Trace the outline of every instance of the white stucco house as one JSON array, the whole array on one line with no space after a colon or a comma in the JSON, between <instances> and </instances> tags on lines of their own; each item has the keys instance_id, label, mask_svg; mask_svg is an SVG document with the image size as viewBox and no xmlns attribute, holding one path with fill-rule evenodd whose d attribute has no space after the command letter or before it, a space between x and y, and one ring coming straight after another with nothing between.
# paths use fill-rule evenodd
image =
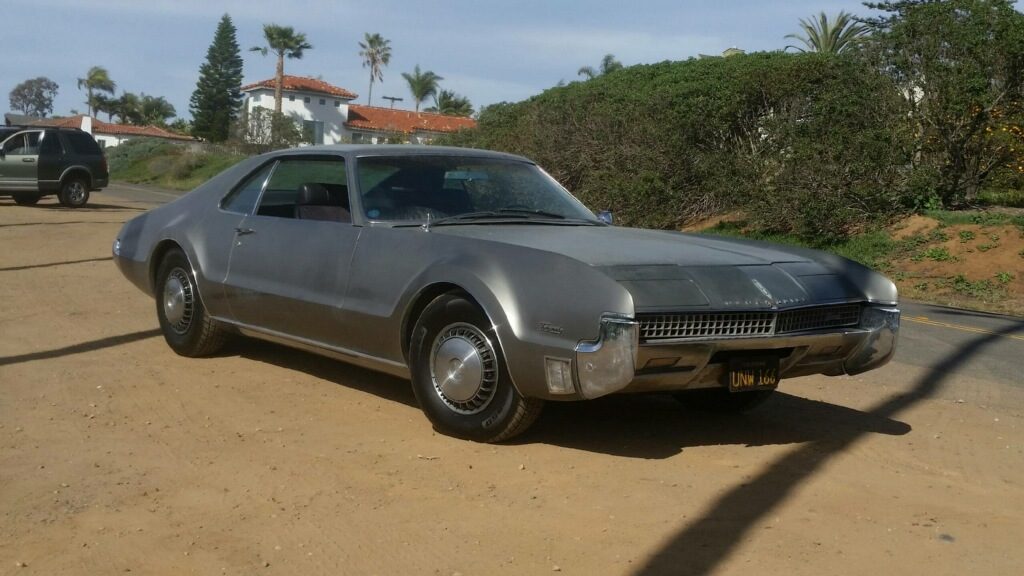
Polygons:
<instances>
[{"instance_id":1,"label":"white stucco house","mask_svg":"<svg viewBox=\"0 0 1024 576\"><path fill-rule=\"evenodd\" d=\"M311 136L310 144L363 143L380 143L397 138L410 143L425 143L440 135L476 126L476 122L471 118L353 104L358 94L315 78L284 75L282 87L282 114L302 121L305 132ZM274 78L241 87L245 109L251 114L257 106L271 111L274 107Z\"/></svg>"}]
</instances>

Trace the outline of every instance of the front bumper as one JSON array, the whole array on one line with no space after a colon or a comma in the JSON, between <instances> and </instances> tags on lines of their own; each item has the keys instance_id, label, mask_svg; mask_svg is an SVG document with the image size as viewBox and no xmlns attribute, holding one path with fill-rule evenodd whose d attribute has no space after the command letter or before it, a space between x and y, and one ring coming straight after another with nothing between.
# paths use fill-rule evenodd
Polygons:
<instances>
[{"instance_id":1,"label":"front bumper","mask_svg":"<svg viewBox=\"0 0 1024 576\"><path fill-rule=\"evenodd\" d=\"M616 392L674 391L722 386L730 357L736 355L775 355L779 357L781 379L814 374L837 375L862 373L884 365L893 357L898 339L900 311L894 307L866 306L863 311L860 324L855 327L768 337L665 341L641 344L638 340L638 326L634 320L603 317L598 341L580 343L576 348L576 376L581 396L589 399Z\"/></svg>"}]
</instances>

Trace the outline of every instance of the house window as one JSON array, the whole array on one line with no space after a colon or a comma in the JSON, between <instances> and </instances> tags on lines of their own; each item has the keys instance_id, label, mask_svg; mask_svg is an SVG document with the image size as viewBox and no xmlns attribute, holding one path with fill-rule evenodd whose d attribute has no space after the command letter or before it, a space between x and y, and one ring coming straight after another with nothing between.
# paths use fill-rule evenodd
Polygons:
<instances>
[{"instance_id":1,"label":"house window","mask_svg":"<svg viewBox=\"0 0 1024 576\"><path fill-rule=\"evenodd\" d=\"M324 105L326 104L326 100L322 98L318 100L320 105Z\"/></svg>"},{"instance_id":2,"label":"house window","mask_svg":"<svg viewBox=\"0 0 1024 576\"><path fill-rule=\"evenodd\" d=\"M324 144L324 121L303 120L303 137L304 141L310 144L317 145Z\"/></svg>"},{"instance_id":3,"label":"house window","mask_svg":"<svg viewBox=\"0 0 1024 576\"><path fill-rule=\"evenodd\" d=\"M355 144L359 144L364 142L364 135L360 133L356 132L355 131L352 135L352 143Z\"/></svg>"},{"instance_id":4,"label":"house window","mask_svg":"<svg viewBox=\"0 0 1024 576\"><path fill-rule=\"evenodd\" d=\"M294 101L295 99L295 98L294 94L290 94L289 97L289 101Z\"/></svg>"},{"instance_id":5,"label":"house window","mask_svg":"<svg viewBox=\"0 0 1024 576\"><path fill-rule=\"evenodd\" d=\"M341 101L339 100L334 100L334 105L336 108L340 107Z\"/></svg>"},{"instance_id":6,"label":"house window","mask_svg":"<svg viewBox=\"0 0 1024 576\"><path fill-rule=\"evenodd\" d=\"M304 98L304 102L308 104L309 103L311 102L311 97L307 96Z\"/></svg>"}]
</instances>

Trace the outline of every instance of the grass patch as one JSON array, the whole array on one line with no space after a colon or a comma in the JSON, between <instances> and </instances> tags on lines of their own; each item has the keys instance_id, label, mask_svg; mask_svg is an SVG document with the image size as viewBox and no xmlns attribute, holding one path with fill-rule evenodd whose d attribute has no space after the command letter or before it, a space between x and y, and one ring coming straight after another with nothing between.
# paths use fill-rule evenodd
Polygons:
<instances>
[{"instance_id":1,"label":"grass patch","mask_svg":"<svg viewBox=\"0 0 1024 576\"><path fill-rule=\"evenodd\" d=\"M247 157L215 146L207 146L195 151L190 146L171 143L153 139L135 139L108 150L107 155L112 180L134 183L151 184L179 190L190 190Z\"/></svg>"},{"instance_id":2,"label":"grass patch","mask_svg":"<svg viewBox=\"0 0 1024 576\"><path fill-rule=\"evenodd\" d=\"M1014 225L1024 230L1024 215L1013 215L1001 212L979 211L959 211L937 210L927 210L925 215L938 221L942 226L965 225L996 226L1007 225Z\"/></svg>"},{"instance_id":3,"label":"grass patch","mask_svg":"<svg viewBox=\"0 0 1024 576\"><path fill-rule=\"evenodd\" d=\"M1012 189L1002 189L998 190L992 189L981 191L978 198L981 203L988 205L998 206L1019 207L1024 208L1024 190Z\"/></svg>"}]
</instances>

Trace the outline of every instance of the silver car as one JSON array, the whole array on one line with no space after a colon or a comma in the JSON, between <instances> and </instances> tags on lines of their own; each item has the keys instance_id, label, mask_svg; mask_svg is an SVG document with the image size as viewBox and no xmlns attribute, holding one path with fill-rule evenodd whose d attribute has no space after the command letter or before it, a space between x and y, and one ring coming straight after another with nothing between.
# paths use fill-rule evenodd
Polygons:
<instances>
[{"instance_id":1,"label":"silver car","mask_svg":"<svg viewBox=\"0 0 1024 576\"><path fill-rule=\"evenodd\" d=\"M899 327L896 287L883 276L850 260L818 251L682 233L615 227L597 217L534 163L522 157L487 151L427 146L325 146L275 152L245 160L177 200L127 221L113 245L114 260L127 278L155 299L157 316L168 345L181 356L212 355L233 333L274 341L409 379L422 410L438 430L459 437L495 443L523 432L537 419L545 400L587 400L619 392L670 392L686 402L737 411L759 404L775 390L781 379L813 374L856 374L884 365L894 353Z\"/></svg>"}]
</instances>

